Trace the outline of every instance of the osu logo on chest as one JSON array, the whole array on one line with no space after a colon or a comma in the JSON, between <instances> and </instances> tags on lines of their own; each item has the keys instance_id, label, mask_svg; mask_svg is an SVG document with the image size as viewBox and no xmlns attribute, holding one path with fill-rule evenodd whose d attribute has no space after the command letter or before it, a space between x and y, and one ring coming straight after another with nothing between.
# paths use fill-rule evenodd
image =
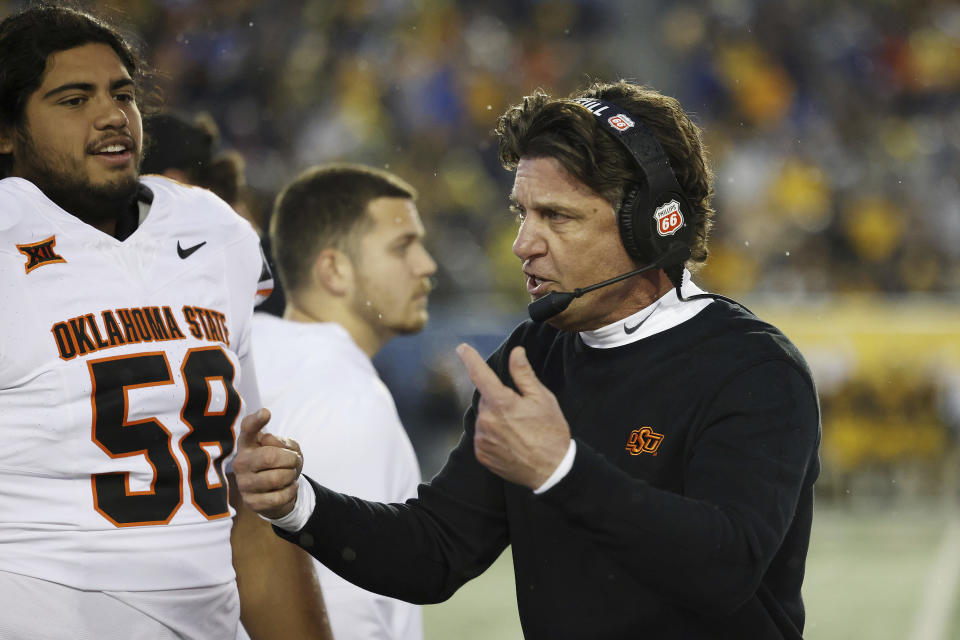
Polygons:
<instances>
[{"instance_id":1,"label":"osu logo on chest","mask_svg":"<svg viewBox=\"0 0 960 640\"><path fill-rule=\"evenodd\" d=\"M634 430L630 433L625 449L632 455L639 455L646 453L656 456L659 447L665 435L655 432L650 426L643 426Z\"/></svg>"}]
</instances>

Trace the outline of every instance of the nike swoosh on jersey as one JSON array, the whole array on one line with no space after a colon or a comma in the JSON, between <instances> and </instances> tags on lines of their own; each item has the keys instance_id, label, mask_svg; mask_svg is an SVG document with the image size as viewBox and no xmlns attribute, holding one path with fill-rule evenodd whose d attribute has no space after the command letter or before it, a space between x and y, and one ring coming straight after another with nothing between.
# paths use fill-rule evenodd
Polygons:
<instances>
[{"instance_id":1,"label":"nike swoosh on jersey","mask_svg":"<svg viewBox=\"0 0 960 640\"><path fill-rule=\"evenodd\" d=\"M191 247L185 249L181 247L179 240L177 246L177 253L181 259L186 259L199 249L206 244L206 240L200 243Z\"/></svg>"}]
</instances>

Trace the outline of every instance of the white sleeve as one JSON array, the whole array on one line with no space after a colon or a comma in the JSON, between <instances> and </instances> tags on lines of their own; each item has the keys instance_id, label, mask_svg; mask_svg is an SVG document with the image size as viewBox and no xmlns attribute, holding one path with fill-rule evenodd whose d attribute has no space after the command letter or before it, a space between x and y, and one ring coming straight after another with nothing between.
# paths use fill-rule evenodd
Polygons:
<instances>
[{"instance_id":1,"label":"white sleeve","mask_svg":"<svg viewBox=\"0 0 960 640\"><path fill-rule=\"evenodd\" d=\"M576 453L576 442L571 438L566 454L552 474L541 486L534 490L534 493L538 495L544 493L562 480L572 468Z\"/></svg>"},{"instance_id":2,"label":"white sleeve","mask_svg":"<svg viewBox=\"0 0 960 640\"><path fill-rule=\"evenodd\" d=\"M239 381L235 384L244 402L243 416L258 410L262 405L254 366L251 341L253 312L259 292L262 287L272 288L272 278L265 262L258 237L246 221L241 221L245 227L241 236L230 246L227 276L231 293L231 317L235 318L230 337L230 343L240 362Z\"/></svg>"},{"instance_id":3,"label":"white sleeve","mask_svg":"<svg viewBox=\"0 0 960 640\"><path fill-rule=\"evenodd\" d=\"M253 352L250 348L238 356L240 365L239 378L236 387L242 401L242 410L235 424L234 433L239 437L241 421L244 417L260 409L262 406L253 359ZM225 468L226 473L233 473L233 463L235 452L227 460ZM249 334L249 322L246 330Z\"/></svg>"},{"instance_id":4,"label":"white sleeve","mask_svg":"<svg viewBox=\"0 0 960 640\"><path fill-rule=\"evenodd\" d=\"M237 389L245 404L245 409L244 416L259 410L262 406L254 362L253 351L247 348L246 352L239 356L241 374L239 383Z\"/></svg>"},{"instance_id":5,"label":"white sleeve","mask_svg":"<svg viewBox=\"0 0 960 640\"><path fill-rule=\"evenodd\" d=\"M246 221L242 221L245 226L238 239L229 246L226 276L230 293L230 317L234 319L229 337L230 347L237 356L239 366L234 378L234 385L240 395L243 405L235 427L235 433L239 435L240 421L246 416L260 409L262 405L255 368L251 342L253 310L258 289L263 283L264 278L262 253L260 249L259 238ZM232 473L234 455L230 455L226 465L226 471Z\"/></svg>"},{"instance_id":6,"label":"white sleeve","mask_svg":"<svg viewBox=\"0 0 960 640\"><path fill-rule=\"evenodd\" d=\"M283 530L295 533L304 527L312 514L316 503L316 496L312 486L302 474L298 479L298 486L297 495L293 510L286 515L279 518L271 518L258 513L261 518Z\"/></svg>"}]
</instances>

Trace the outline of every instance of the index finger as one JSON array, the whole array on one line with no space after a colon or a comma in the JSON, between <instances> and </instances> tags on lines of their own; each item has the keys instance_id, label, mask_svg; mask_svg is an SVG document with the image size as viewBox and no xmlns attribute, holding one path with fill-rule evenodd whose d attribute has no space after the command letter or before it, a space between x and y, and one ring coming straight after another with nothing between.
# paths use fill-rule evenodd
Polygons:
<instances>
[{"instance_id":1,"label":"index finger","mask_svg":"<svg viewBox=\"0 0 960 640\"><path fill-rule=\"evenodd\" d=\"M464 365L471 380L481 395L491 399L508 392L513 392L501 382L499 378L475 349L465 343L461 343L456 349L457 353Z\"/></svg>"},{"instance_id":2,"label":"index finger","mask_svg":"<svg viewBox=\"0 0 960 640\"><path fill-rule=\"evenodd\" d=\"M240 432L237 438L237 451L253 448L259 445L260 434L263 428L270 420L270 411L262 407L260 410L248 415L242 420L241 425Z\"/></svg>"}]
</instances>

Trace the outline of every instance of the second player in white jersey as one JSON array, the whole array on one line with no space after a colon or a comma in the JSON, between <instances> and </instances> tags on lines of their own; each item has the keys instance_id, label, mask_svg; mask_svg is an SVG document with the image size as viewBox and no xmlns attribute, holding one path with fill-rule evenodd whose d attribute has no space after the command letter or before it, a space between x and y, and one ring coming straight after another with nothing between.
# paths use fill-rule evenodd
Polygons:
<instances>
[{"instance_id":1,"label":"second player in white jersey","mask_svg":"<svg viewBox=\"0 0 960 640\"><path fill-rule=\"evenodd\" d=\"M253 348L258 360L264 404L270 408L272 433L296 440L306 454L304 472L338 491L382 502L401 502L414 497L421 478L415 452L398 415L393 398L368 357L340 324L330 322L310 323L289 321L259 312L253 320ZM423 637L421 607L360 589L314 560L335 638L353 639L416 640Z\"/></svg>"}]
</instances>

